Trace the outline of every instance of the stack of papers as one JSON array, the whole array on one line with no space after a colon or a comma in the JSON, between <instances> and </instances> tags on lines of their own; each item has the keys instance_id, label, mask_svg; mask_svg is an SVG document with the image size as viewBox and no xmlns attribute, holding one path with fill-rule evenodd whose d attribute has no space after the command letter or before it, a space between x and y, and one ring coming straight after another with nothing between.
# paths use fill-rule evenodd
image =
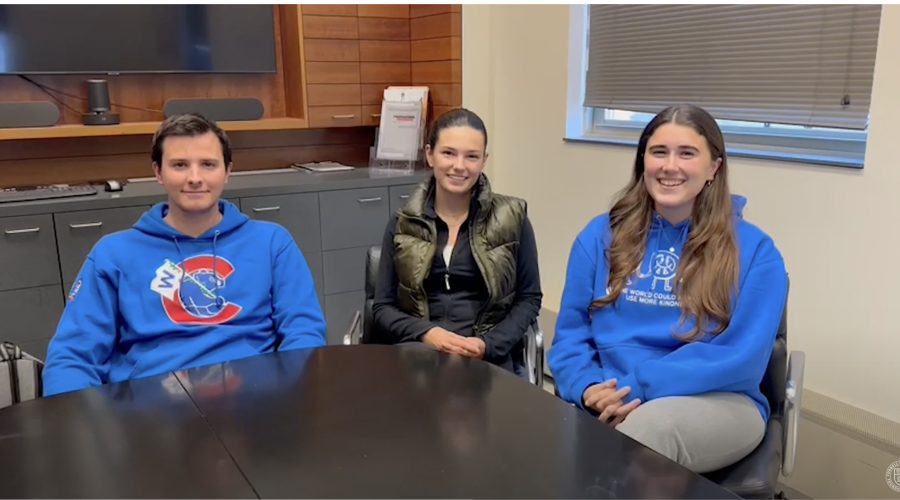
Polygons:
<instances>
[{"instance_id":1,"label":"stack of papers","mask_svg":"<svg viewBox=\"0 0 900 500\"><path fill-rule=\"evenodd\" d=\"M335 162L311 162L307 163L296 163L291 165L292 168L305 170L313 172L326 172L349 171L354 170L355 167L345 165Z\"/></svg>"}]
</instances>

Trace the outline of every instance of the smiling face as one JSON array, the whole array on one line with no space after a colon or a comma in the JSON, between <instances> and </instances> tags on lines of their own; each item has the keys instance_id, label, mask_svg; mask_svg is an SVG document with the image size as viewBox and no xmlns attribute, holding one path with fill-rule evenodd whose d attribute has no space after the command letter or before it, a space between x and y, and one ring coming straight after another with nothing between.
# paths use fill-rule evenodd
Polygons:
<instances>
[{"instance_id":1,"label":"smiling face","mask_svg":"<svg viewBox=\"0 0 900 500\"><path fill-rule=\"evenodd\" d=\"M667 123L658 127L648 140L644 155L644 167L643 180L647 190L654 201L656 210L670 222L677 223L691 217L695 199L704 188L707 182L713 180L721 163L721 158L713 158L707 140L690 126L673 123Z\"/></svg>"},{"instance_id":2,"label":"smiling face","mask_svg":"<svg viewBox=\"0 0 900 500\"><path fill-rule=\"evenodd\" d=\"M204 213L217 208L218 201L228 180L231 165L225 165L221 143L213 131L194 136L171 136L164 139L163 146L162 165L153 165L158 181L167 191L170 205L185 213Z\"/></svg>"},{"instance_id":3,"label":"smiling face","mask_svg":"<svg viewBox=\"0 0 900 500\"><path fill-rule=\"evenodd\" d=\"M443 128L440 132L434 147L426 146L426 156L428 163L433 169L437 187L449 194L459 195L470 193L484 169L487 156L485 149L485 137L481 132L469 126L462 125Z\"/></svg>"}]
</instances>

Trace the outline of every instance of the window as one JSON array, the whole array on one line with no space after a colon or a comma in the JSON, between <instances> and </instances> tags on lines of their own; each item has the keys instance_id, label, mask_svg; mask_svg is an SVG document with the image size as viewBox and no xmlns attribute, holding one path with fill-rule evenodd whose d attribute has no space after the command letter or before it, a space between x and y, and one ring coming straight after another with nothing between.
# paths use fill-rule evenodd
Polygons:
<instances>
[{"instance_id":1,"label":"window","mask_svg":"<svg viewBox=\"0 0 900 500\"><path fill-rule=\"evenodd\" d=\"M778 159L861 168L863 163L881 6L870 5L572 5L570 24L570 59L566 139L635 145L643 127L656 112L671 104L687 102L703 106L716 117L722 129L731 155Z\"/></svg>"}]
</instances>

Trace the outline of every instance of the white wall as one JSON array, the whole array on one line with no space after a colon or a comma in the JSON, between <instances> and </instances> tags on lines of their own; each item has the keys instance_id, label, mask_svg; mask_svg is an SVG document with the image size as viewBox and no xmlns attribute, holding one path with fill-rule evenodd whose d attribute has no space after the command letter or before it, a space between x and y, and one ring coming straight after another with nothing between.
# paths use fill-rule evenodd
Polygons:
<instances>
[{"instance_id":1,"label":"white wall","mask_svg":"<svg viewBox=\"0 0 900 500\"><path fill-rule=\"evenodd\" d=\"M750 198L745 217L771 234L785 258L792 281L789 308L789 348L807 351L807 388L900 422L900 362L900 139L900 6L885 6L878 49L866 166L863 172L779 162L731 159L732 190ZM608 210L613 194L626 183L633 161L633 150L625 147L564 143L567 73L569 5L466 5L463 10L463 105L483 116L489 125L491 158L488 172L497 191L526 198L538 239L545 308L558 311L568 253L575 236L592 217Z\"/></svg>"}]
</instances>

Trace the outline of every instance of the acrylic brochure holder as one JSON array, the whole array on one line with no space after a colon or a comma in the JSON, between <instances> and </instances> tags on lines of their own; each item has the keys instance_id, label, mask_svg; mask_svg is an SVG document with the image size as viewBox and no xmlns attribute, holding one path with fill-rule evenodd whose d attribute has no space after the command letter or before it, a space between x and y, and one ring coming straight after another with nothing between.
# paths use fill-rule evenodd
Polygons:
<instances>
[{"instance_id":1,"label":"acrylic brochure holder","mask_svg":"<svg viewBox=\"0 0 900 500\"><path fill-rule=\"evenodd\" d=\"M380 175L412 175L417 163L422 159L425 124L425 104L427 97L427 87L423 92L418 88L405 89L387 88L383 99L380 125L376 133L375 147L370 148L369 170Z\"/></svg>"}]
</instances>

